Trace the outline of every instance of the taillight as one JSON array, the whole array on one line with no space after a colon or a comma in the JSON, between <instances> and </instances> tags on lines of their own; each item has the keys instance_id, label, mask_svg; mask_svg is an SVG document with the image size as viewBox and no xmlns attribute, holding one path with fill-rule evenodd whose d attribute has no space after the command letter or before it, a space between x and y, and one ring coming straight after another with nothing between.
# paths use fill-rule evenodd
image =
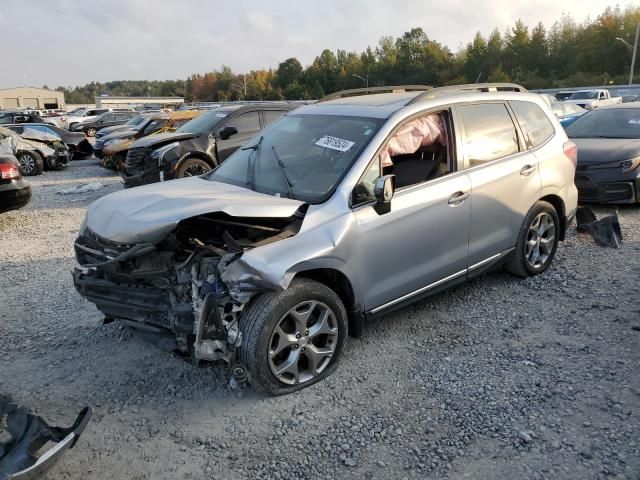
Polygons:
<instances>
[{"instance_id":1,"label":"taillight","mask_svg":"<svg viewBox=\"0 0 640 480\"><path fill-rule=\"evenodd\" d=\"M0 163L0 178L3 180L7 180L20 179L21 177L18 167L12 164Z\"/></svg>"},{"instance_id":2,"label":"taillight","mask_svg":"<svg viewBox=\"0 0 640 480\"><path fill-rule=\"evenodd\" d=\"M577 165L577 153L578 149L576 144L572 141L568 141L564 143L563 148L564 153L567 158L573 163L574 167L574 169Z\"/></svg>"}]
</instances>

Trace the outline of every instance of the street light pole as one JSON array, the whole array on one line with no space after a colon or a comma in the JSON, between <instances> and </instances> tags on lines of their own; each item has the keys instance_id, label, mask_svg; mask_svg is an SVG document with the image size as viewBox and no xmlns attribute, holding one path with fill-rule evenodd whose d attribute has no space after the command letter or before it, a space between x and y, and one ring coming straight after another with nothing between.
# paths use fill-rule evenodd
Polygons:
<instances>
[{"instance_id":1,"label":"street light pole","mask_svg":"<svg viewBox=\"0 0 640 480\"><path fill-rule=\"evenodd\" d=\"M633 81L634 70L635 66L636 56L638 45L638 39L640 32L640 23L638 23L636 27L634 46L632 56L632 60L631 64L629 81L629 85L632 85Z\"/></svg>"}]
</instances>

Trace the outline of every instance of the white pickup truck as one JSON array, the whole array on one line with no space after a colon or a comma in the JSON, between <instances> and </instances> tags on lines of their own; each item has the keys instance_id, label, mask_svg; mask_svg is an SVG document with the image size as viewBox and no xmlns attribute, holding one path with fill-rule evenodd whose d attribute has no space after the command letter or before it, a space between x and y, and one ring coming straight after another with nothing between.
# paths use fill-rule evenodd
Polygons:
<instances>
[{"instance_id":1,"label":"white pickup truck","mask_svg":"<svg viewBox=\"0 0 640 480\"><path fill-rule=\"evenodd\" d=\"M622 103L622 97L612 97L608 89L595 89L591 90L581 90L573 92L571 96L563 102L568 103L576 104L585 109L590 110L597 108L600 106L614 104L618 104Z\"/></svg>"}]
</instances>

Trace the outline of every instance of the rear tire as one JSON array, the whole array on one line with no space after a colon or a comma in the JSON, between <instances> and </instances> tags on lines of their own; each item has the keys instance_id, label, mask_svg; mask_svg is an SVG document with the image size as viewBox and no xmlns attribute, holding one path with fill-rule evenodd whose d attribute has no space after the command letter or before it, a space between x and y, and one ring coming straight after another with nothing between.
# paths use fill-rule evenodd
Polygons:
<instances>
[{"instance_id":1,"label":"rear tire","mask_svg":"<svg viewBox=\"0 0 640 480\"><path fill-rule=\"evenodd\" d=\"M211 166L206 162L200 159L196 158L188 158L183 161L179 168L177 172L176 178L182 178L202 175L212 170Z\"/></svg>"},{"instance_id":2,"label":"rear tire","mask_svg":"<svg viewBox=\"0 0 640 480\"><path fill-rule=\"evenodd\" d=\"M23 176L33 176L40 175L42 172L44 167L44 163L43 159L41 155L35 152L27 151L22 151L17 154L18 161L20 164L20 169Z\"/></svg>"},{"instance_id":3,"label":"rear tire","mask_svg":"<svg viewBox=\"0 0 640 480\"><path fill-rule=\"evenodd\" d=\"M323 380L336 369L344 348L348 332L348 324L346 310L338 296L328 287L318 282L304 278L294 280L288 288L278 292L269 292L256 297L245 312L242 319L242 343L240 349L240 360L248 369L250 382L257 390L273 395L293 393Z\"/></svg>"},{"instance_id":4,"label":"rear tire","mask_svg":"<svg viewBox=\"0 0 640 480\"><path fill-rule=\"evenodd\" d=\"M89 137L95 137L97 131L96 128L91 128L93 127L85 129L85 135Z\"/></svg>"},{"instance_id":5,"label":"rear tire","mask_svg":"<svg viewBox=\"0 0 640 480\"><path fill-rule=\"evenodd\" d=\"M526 215L519 233L515 251L513 256L505 268L508 272L521 277L529 277L543 273L551 264L558 246L560 231L560 224L557 212L550 203L543 201L537 201Z\"/></svg>"}]
</instances>

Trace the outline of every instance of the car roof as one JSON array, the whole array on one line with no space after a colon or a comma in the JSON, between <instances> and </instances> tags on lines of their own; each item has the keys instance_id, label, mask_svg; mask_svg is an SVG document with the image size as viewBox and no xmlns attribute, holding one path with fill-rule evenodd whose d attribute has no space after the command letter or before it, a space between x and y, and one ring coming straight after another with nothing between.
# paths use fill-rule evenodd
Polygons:
<instances>
[{"instance_id":1,"label":"car roof","mask_svg":"<svg viewBox=\"0 0 640 480\"><path fill-rule=\"evenodd\" d=\"M433 107L437 109L438 105L471 101L526 100L539 104L547 104L539 94L528 93L523 87L513 84L497 84L479 84L432 88L424 86L407 86L408 91L402 91L403 86L395 87L375 87L379 90L384 89L393 91L385 93L360 94L367 89L358 89L351 91L359 94L341 97L339 92L328 96L313 104L308 105L296 110L296 114L311 114L353 116L386 119L402 109L421 109ZM343 92L348 95L350 91Z\"/></svg>"}]
</instances>

